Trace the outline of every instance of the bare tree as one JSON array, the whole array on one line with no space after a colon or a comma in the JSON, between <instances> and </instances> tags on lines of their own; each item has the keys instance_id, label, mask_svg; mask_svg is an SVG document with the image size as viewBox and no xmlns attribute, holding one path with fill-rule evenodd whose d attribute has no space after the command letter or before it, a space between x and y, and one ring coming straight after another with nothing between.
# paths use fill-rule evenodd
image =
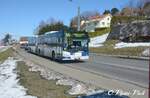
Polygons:
<instances>
[{"instance_id":1,"label":"bare tree","mask_svg":"<svg viewBox=\"0 0 150 98\"><path fill-rule=\"evenodd\" d=\"M144 4L148 2L150 2L150 0L143 0L144 2Z\"/></svg>"},{"instance_id":2,"label":"bare tree","mask_svg":"<svg viewBox=\"0 0 150 98\"><path fill-rule=\"evenodd\" d=\"M136 6L138 8L142 9L144 5L145 1L146 0L138 0Z\"/></svg>"},{"instance_id":3,"label":"bare tree","mask_svg":"<svg viewBox=\"0 0 150 98\"><path fill-rule=\"evenodd\" d=\"M143 16L143 7L145 3L145 2L150 1L150 0L130 0L126 6L127 7L124 7L123 11L125 11L129 14L130 12L131 15L129 16L140 16L138 15ZM129 12L127 12L128 9Z\"/></svg>"},{"instance_id":4,"label":"bare tree","mask_svg":"<svg viewBox=\"0 0 150 98\"><path fill-rule=\"evenodd\" d=\"M9 40L12 38L12 34L11 36L8 32L3 39L4 44L9 44Z\"/></svg>"},{"instance_id":5,"label":"bare tree","mask_svg":"<svg viewBox=\"0 0 150 98\"><path fill-rule=\"evenodd\" d=\"M135 7L135 4L136 0L130 0L127 5L126 7L133 8Z\"/></svg>"},{"instance_id":6,"label":"bare tree","mask_svg":"<svg viewBox=\"0 0 150 98\"><path fill-rule=\"evenodd\" d=\"M82 18L87 19L92 16L99 16L101 14L97 11L86 11L82 13L81 12L81 17L84 17Z\"/></svg>"},{"instance_id":7,"label":"bare tree","mask_svg":"<svg viewBox=\"0 0 150 98\"><path fill-rule=\"evenodd\" d=\"M55 24L59 21L51 17L45 22L48 24Z\"/></svg>"},{"instance_id":8,"label":"bare tree","mask_svg":"<svg viewBox=\"0 0 150 98\"><path fill-rule=\"evenodd\" d=\"M132 16L133 12L133 9L128 7L124 8L123 8L121 12L122 15L125 16Z\"/></svg>"},{"instance_id":9,"label":"bare tree","mask_svg":"<svg viewBox=\"0 0 150 98\"><path fill-rule=\"evenodd\" d=\"M47 25L45 21L42 20L39 24L39 28L44 27L46 25Z\"/></svg>"},{"instance_id":10,"label":"bare tree","mask_svg":"<svg viewBox=\"0 0 150 98\"><path fill-rule=\"evenodd\" d=\"M148 2L146 2L143 8L144 12L144 15L148 17L150 17L150 1Z\"/></svg>"}]
</instances>

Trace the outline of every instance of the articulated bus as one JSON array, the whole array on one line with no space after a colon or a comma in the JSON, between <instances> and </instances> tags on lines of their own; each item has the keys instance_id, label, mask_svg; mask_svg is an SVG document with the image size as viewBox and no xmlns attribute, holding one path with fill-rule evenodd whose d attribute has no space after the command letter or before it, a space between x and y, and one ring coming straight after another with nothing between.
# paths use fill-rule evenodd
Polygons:
<instances>
[{"instance_id":1,"label":"articulated bus","mask_svg":"<svg viewBox=\"0 0 150 98\"><path fill-rule=\"evenodd\" d=\"M50 31L52 32L48 32L43 35L39 35L38 37L35 37L28 41L28 51L34 53L38 55L49 57L53 59L54 60L88 60L89 58L89 51L88 47L89 39L88 34L85 32L66 33L65 33L62 31Z\"/></svg>"}]
</instances>

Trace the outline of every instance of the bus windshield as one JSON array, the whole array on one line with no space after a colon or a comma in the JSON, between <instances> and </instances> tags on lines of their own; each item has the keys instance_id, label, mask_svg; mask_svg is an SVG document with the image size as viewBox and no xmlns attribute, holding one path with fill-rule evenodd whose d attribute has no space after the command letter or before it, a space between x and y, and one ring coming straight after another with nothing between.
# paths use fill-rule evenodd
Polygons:
<instances>
[{"instance_id":1,"label":"bus windshield","mask_svg":"<svg viewBox=\"0 0 150 98\"><path fill-rule=\"evenodd\" d=\"M73 41L73 46L76 47L81 47L81 41Z\"/></svg>"},{"instance_id":2,"label":"bus windshield","mask_svg":"<svg viewBox=\"0 0 150 98\"><path fill-rule=\"evenodd\" d=\"M72 49L71 50L73 49L82 51L83 50L87 49L88 47L88 40L73 40L72 44L70 45L68 45L68 50Z\"/></svg>"},{"instance_id":3,"label":"bus windshield","mask_svg":"<svg viewBox=\"0 0 150 98\"><path fill-rule=\"evenodd\" d=\"M83 41L73 41L73 46L76 47L87 47L87 41L85 40L81 40Z\"/></svg>"}]
</instances>

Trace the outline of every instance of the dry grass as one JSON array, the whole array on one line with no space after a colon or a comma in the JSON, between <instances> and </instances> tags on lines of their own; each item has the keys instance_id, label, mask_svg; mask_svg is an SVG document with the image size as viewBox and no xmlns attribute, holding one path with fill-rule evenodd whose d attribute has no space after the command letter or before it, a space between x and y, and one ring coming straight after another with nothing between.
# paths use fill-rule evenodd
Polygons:
<instances>
[{"instance_id":1,"label":"dry grass","mask_svg":"<svg viewBox=\"0 0 150 98\"><path fill-rule=\"evenodd\" d=\"M45 79L41 77L39 72L32 72L28 71L28 66L24 64L26 63L23 62L18 62L18 65L17 70L19 70L18 74L19 74L20 81L21 85L22 85L29 90L26 92L30 95L37 96L39 98L75 98L75 96L68 95L66 92L67 92L68 89L69 91L69 86L62 86L56 85L56 81L52 81L54 80L50 81Z\"/></svg>"},{"instance_id":2,"label":"dry grass","mask_svg":"<svg viewBox=\"0 0 150 98\"><path fill-rule=\"evenodd\" d=\"M104 44L104 46L96 48L90 48L90 52L98 53L102 54L115 55L120 55L135 56L141 56L141 53L147 48L149 47L134 47L122 48L114 49L115 42L116 43L119 41L115 40L108 40L110 41L106 41Z\"/></svg>"},{"instance_id":3,"label":"dry grass","mask_svg":"<svg viewBox=\"0 0 150 98\"><path fill-rule=\"evenodd\" d=\"M109 32L110 32L110 28L100 28L102 29L98 29L94 32L89 32L89 34L90 38L91 38L95 37L100 36Z\"/></svg>"},{"instance_id":4,"label":"dry grass","mask_svg":"<svg viewBox=\"0 0 150 98\"><path fill-rule=\"evenodd\" d=\"M7 49L7 50L0 53L0 61L2 62L8 58L8 57L13 56L13 50L14 49L11 48Z\"/></svg>"}]
</instances>

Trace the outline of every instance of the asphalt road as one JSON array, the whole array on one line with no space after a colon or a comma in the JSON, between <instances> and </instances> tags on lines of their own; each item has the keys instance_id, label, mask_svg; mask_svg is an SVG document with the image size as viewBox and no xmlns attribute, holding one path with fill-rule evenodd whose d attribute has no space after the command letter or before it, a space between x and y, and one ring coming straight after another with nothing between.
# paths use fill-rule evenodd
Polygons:
<instances>
[{"instance_id":1,"label":"asphalt road","mask_svg":"<svg viewBox=\"0 0 150 98\"><path fill-rule=\"evenodd\" d=\"M145 88L148 88L149 80L149 62L145 60L141 60L129 59L118 58L106 56L100 56L93 54L90 55L90 60L86 62L80 63L64 64L67 66L73 67L74 68L78 68L78 69L87 71L104 76L110 78L116 79L122 81L131 83Z\"/></svg>"},{"instance_id":2,"label":"asphalt road","mask_svg":"<svg viewBox=\"0 0 150 98\"><path fill-rule=\"evenodd\" d=\"M112 57L106 56L99 56L92 54L90 57L89 61L83 62L70 62L60 63L51 61L49 58L45 58L37 56L33 54L28 53L23 50L17 49L19 55L28 60L36 64L38 64L42 66L44 68L58 72L78 80L81 81L92 84L99 87L109 89L120 89L129 91L134 89L141 90L146 90L146 94L143 96L133 96L130 98L148 98L147 92L148 88L149 78L148 80L149 72L149 62L144 60L125 59Z\"/></svg>"}]
</instances>

